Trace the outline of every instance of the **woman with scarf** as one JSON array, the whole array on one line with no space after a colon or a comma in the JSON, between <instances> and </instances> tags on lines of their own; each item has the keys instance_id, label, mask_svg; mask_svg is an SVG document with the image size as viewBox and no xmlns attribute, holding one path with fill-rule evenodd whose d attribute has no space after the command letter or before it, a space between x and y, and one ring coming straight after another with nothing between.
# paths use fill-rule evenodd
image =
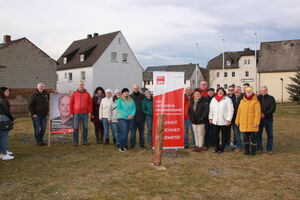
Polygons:
<instances>
[{"instance_id":1,"label":"woman with scarf","mask_svg":"<svg viewBox=\"0 0 300 200\"><path fill-rule=\"evenodd\" d=\"M260 103L257 98L257 97L253 92L253 88L249 87L245 89L245 94L239 105L236 118L235 123L243 134L245 153L247 155L253 155L253 157L256 153L256 133L257 131L258 133L261 116L261 110Z\"/></svg>"},{"instance_id":2,"label":"woman with scarf","mask_svg":"<svg viewBox=\"0 0 300 200\"><path fill-rule=\"evenodd\" d=\"M231 123L232 118L234 109L233 106L232 102L230 98L226 96L226 91L222 88L218 88L215 96L212 100L210 104L209 118L209 122L213 125L213 132L215 148L215 153L216 153L220 154L224 152L224 150L226 143L226 134ZM219 138L220 130L222 134L221 145L220 144L220 136Z\"/></svg>"},{"instance_id":3,"label":"woman with scarf","mask_svg":"<svg viewBox=\"0 0 300 200\"><path fill-rule=\"evenodd\" d=\"M94 94L92 98L93 104L93 109L92 113L91 120L94 124L95 128L95 132L96 140L97 144L102 144L103 140L104 132L103 122L99 120L99 108L102 100L105 96L104 89L101 87L97 87L94 92Z\"/></svg>"},{"instance_id":4,"label":"woman with scarf","mask_svg":"<svg viewBox=\"0 0 300 200\"><path fill-rule=\"evenodd\" d=\"M204 144L205 126L207 119L209 110L208 103L202 96L200 90L196 88L193 94L193 99L192 99L188 109L188 113L192 123L193 131L194 129L195 141L195 149L192 151L199 152L203 150L207 148L203 148Z\"/></svg>"}]
</instances>

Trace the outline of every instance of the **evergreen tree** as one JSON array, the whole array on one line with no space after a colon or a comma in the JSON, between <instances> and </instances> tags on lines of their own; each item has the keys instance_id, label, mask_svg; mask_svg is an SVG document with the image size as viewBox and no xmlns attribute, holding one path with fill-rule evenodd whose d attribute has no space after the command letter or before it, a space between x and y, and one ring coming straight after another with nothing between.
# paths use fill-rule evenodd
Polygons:
<instances>
[{"instance_id":1,"label":"evergreen tree","mask_svg":"<svg viewBox=\"0 0 300 200\"><path fill-rule=\"evenodd\" d=\"M293 101L298 101L296 102L300 103L300 67L297 67L297 71L294 77L290 77L290 79L291 79L293 83L291 84L287 84L289 85L285 88L287 88L288 92L290 95L290 99Z\"/></svg>"}]
</instances>

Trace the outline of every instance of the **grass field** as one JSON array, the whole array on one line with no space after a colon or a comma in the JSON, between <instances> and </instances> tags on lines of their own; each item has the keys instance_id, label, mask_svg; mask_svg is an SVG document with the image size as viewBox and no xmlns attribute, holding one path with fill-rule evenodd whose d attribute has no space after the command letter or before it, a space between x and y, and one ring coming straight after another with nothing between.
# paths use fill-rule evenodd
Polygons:
<instances>
[{"instance_id":1,"label":"grass field","mask_svg":"<svg viewBox=\"0 0 300 200\"><path fill-rule=\"evenodd\" d=\"M39 147L34 144L32 124L29 118L19 118L14 130L10 133L9 144L9 150L14 152L16 159L12 161L0 161L0 200L37 199L142 199L192 199L259 200L285 200L300 199L300 155L299 151L300 143L300 107L288 107L282 108L278 106L274 124L275 129L274 134L275 140L273 156L264 154L253 157L246 156L241 153L227 152L220 155L214 154L211 150L207 152L196 153L189 150L181 150L178 155L173 157L169 155L177 155L168 153L163 159L163 165L167 167L167 171L156 171L148 165L152 160L151 150L136 148L133 152L119 153L114 145L96 145L92 125L89 130L91 146L74 147L71 143L71 137L56 138L56 142L50 147Z\"/></svg>"}]
</instances>

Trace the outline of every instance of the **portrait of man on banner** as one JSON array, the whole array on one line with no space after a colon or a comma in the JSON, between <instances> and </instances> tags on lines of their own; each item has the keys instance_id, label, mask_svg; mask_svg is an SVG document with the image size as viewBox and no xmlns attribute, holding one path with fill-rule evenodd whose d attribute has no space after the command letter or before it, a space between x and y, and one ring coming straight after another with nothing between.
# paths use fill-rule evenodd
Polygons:
<instances>
[{"instance_id":1,"label":"portrait of man on banner","mask_svg":"<svg viewBox=\"0 0 300 200\"><path fill-rule=\"evenodd\" d=\"M50 99L50 133L73 133L73 119L71 116L70 111L69 104L71 97L71 95L67 94L51 94Z\"/></svg>"}]
</instances>

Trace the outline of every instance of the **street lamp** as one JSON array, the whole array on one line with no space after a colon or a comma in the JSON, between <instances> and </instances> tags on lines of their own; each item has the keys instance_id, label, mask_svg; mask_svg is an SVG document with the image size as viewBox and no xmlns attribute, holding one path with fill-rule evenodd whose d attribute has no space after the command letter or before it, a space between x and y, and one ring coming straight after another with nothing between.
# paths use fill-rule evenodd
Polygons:
<instances>
[{"instance_id":1,"label":"street lamp","mask_svg":"<svg viewBox=\"0 0 300 200\"><path fill-rule=\"evenodd\" d=\"M283 78L280 78L281 82L281 104L283 107Z\"/></svg>"}]
</instances>

